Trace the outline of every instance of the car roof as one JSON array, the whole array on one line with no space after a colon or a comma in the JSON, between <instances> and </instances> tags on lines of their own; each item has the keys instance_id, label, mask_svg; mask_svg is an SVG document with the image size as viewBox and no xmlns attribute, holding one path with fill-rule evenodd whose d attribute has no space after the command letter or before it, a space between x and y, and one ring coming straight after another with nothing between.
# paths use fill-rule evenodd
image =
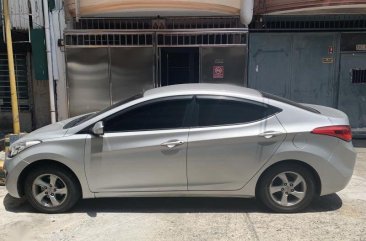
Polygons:
<instances>
[{"instance_id":1,"label":"car roof","mask_svg":"<svg viewBox=\"0 0 366 241\"><path fill-rule=\"evenodd\" d=\"M200 83L195 84L180 84L157 88L149 90L144 93L144 97L159 97L163 96L186 95L204 94L223 95L235 95L233 96L239 95L245 97L262 97L262 95L259 91L252 89L234 85L224 84L216 84Z\"/></svg>"}]
</instances>

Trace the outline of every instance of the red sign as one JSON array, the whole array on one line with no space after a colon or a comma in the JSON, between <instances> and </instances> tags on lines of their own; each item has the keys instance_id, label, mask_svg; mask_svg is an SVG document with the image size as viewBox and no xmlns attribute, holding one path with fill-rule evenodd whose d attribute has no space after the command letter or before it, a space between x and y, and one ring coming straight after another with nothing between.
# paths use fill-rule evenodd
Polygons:
<instances>
[{"instance_id":1,"label":"red sign","mask_svg":"<svg viewBox=\"0 0 366 241\"><path fill-rule=\"evenodd\" d=\"M334 49L333 46L329 46L328 49L328 54L333 54L334 53Z\"/></svg>"},{"instance_id":2,"label":"red sign","mask_svg":"<svg viewBox=\"0 0 366 241\"><path fill-rule=\"evenodd\" d=\"M224 77L224 66L213 66L213 78L216 79L223 79Z\"/></svg>"}]
</instances>

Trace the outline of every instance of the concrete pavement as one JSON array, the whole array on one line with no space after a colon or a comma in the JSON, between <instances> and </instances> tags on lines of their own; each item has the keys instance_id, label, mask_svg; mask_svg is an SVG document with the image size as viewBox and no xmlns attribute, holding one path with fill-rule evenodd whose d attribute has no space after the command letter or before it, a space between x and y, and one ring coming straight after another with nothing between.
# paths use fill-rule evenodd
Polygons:
<instances>
[{"instance_id":1,"label":"concrete pavement","mask_svg":"<svg viewBox=\"0 0 366 241\"><path fill-rule=\"evenodd\" d=\"M189 198L139 198L109 199L87 200L80 201L76 208L67 214L49 215L35 213L28 204L10 197L4 187L0 187L0 240L83 240L87 241L94 240L165 240L169 241L178 240L272 240L333 240L366 240L366 149L360 148L354 176L346 189L338 193L319 198L306 210L302 213L294 214L279 214L269 213L260 207L255 199L249 199Z\"/></svg>"}]
</instances>

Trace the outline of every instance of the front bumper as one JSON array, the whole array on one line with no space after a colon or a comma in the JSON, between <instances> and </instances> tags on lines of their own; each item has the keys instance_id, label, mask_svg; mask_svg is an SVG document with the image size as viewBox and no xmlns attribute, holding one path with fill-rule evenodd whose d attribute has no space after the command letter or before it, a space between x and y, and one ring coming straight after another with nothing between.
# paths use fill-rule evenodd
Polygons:
<instances>
[{"instance_id":1,"label":"front bumper","mask_svg":"<svg viewBox=\"0 0 366 241\"><path fill-rule=\"evenodd\" d=\"M21 197L21 193L19 192L18 181L21 174L28 164L28 163L24 161L22 161L21 154L13 158L5 158L4 168L5 176L5 185L7 190L10 195L16 198L20 198Z\"/></svg>"}]
</instances>

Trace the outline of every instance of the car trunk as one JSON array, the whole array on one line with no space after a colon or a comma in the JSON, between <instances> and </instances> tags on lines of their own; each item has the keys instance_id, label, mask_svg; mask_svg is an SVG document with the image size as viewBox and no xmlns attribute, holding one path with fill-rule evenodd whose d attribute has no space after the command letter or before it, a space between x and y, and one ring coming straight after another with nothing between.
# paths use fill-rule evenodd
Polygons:
<instances>
[{"instance_id":1,"label":"car trunk","mask_svg":"<svg viewBox=\"0 0 366 241\"><path fill-rule=\"evenodd\" d=\"M309 104L302 104L308 107L312 108L318 111L322 115L327 117L333 125L349 125L349 120L347 115L343 112L339 110L332 108L324 106Z\"/></svg>"}]
</instances>

